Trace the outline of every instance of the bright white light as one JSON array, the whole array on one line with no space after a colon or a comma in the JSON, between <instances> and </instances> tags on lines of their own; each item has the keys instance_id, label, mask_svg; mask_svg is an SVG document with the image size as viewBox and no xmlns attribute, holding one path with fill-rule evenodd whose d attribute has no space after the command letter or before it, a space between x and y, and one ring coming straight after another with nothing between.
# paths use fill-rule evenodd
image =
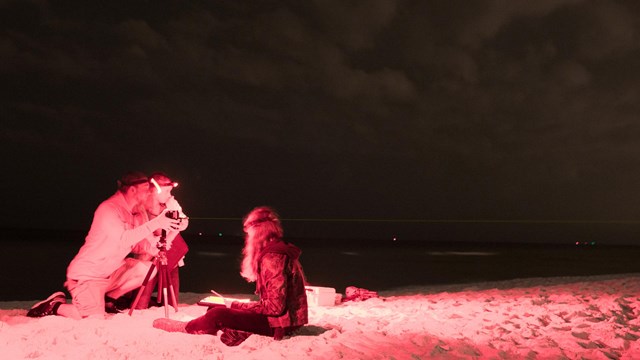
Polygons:
<instances>
[{"instance_id":1,"label":"bright white light","mask_svg":"<svg viewBox=\"0 0 640 360\"><path fill-rule=\"evenodd\" d=\"M154 186L156 189L156 191L159 195L161 192L162 191L160 186L155 179L154 180L152 177L151 182Z\"/></svg>"}]
</instances>

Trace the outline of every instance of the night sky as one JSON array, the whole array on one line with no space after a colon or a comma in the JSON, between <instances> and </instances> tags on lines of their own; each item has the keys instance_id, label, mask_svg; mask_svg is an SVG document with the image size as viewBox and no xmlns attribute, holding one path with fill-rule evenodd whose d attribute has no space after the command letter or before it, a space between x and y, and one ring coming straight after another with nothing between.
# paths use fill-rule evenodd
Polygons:
<instances>
[{"instance_id":1,"label":"night sky","mask_svg":"<svg viewBox=\"0 0 640 360\"><path fill-rule=\"evenodd\" d=\"M0 52L2 177L1 227L88 229L95 207L115 191L116 179L127 170L164 171L181 183L175 194L192 218L239 218L256 205L272 205L287 219L363 219L497 221L635 221L640 214L640 1L513 0L475 1L334 0L322 1L92 1L0 0ZM212 232L219 226L215 219L193 224Z\"/></svg>"}]
</instances>

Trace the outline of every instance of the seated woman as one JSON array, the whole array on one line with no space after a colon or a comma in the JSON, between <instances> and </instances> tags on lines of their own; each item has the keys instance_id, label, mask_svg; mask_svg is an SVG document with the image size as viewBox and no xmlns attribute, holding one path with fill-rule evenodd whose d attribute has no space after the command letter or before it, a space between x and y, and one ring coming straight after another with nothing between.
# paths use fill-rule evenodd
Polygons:
<instances>
[{"instance_id":1,"label":"seated woman","mask_svg":"<svg viewBox=\"0 0 640 360\"><path fill-rule=\"evenodd\" d=\"M243 260L241 266L241 274L248 282L256 282L256 291L260 300L246 303L234 301L226 303L226 307L212 307L202 316L188 322L184 322L163 318L154 320L153 327L172 332L184 332L194 334L208 334L215 335L222 330L221 341L230 346L237 346L252 334L271 336L279 340L308 322L308 310L303 269L299 261L300 251L297 247L282 240L283 232L277 213L269 207L259 207L252 210L244 219L245 245L243 251Z\"/></svg>"}]
</instances>

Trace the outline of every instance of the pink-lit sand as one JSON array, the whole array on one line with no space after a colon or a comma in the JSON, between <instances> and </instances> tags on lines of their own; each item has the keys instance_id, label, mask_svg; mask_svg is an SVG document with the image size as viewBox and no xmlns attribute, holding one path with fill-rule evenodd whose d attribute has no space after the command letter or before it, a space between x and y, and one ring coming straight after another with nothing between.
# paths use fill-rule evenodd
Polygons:
<instances>
[{"instance_id":1,"label":"pink-lit sand","mask_svg":"<svg viewBox=\"0 0 640 360\"><path fill-rule=\"evenodd\" d=\"M226 347L214 336L163 332L151 327L152 320L165 316L163 307L136 312L130 317L126 313L111 316L105 320L74 320L53 316L36 319L25 317L26 310L33 302L3 302L0 311L0 358L5 359L304 359L523 359L638 359L640 353L640 274L573 278L526 279L503 282L403 289L381 294L381 297L360 302L348 302L332 307L310 307L310 324L297 335L280 341L254 335L237 347ZM206 309L193 303L207 295L182 294L180 312L169 315L175 319L190 319L203 313Z\"/></svg>"}]
</instances>

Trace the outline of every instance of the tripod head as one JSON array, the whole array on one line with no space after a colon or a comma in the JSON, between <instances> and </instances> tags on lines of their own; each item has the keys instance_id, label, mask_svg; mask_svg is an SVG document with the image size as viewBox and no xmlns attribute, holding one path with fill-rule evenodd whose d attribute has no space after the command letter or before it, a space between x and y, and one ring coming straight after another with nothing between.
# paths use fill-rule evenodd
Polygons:
<instances>
[{"instance_id":1,"label":"tripod head","mask_svg":"<svg viewBox=\"0 0 640 360\"><path fill-rule=\"evenodd\" d=\"M156 245L157 247L161 252L166 251L166 238L167 234L166 230L162 229L161 232L160 238Z\"/></svg>"},{"instance_id":2,"label":"tripod head","mask_svg":"<svg viewBox=\"0 0 640 360\"><path fill-rule=\"evenodd\" d=\"M166 230L162 229L161 232L160 238L156 246L159 250L159 251L155 259L158 263L165 265L167 265L167 258L166 251L167 253L166 244L167 246L166 238L167 234Z\"/></svg>"}]
</instances>

